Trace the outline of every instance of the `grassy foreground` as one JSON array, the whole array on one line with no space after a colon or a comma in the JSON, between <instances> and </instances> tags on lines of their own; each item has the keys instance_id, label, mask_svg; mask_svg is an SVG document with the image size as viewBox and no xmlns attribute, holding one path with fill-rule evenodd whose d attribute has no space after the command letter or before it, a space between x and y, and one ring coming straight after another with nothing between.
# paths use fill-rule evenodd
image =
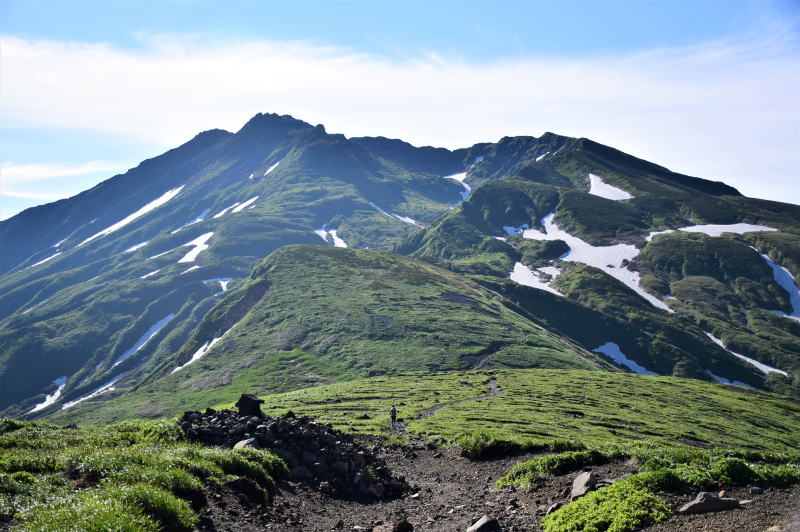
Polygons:
<instances>
[{"instance_id":1,"label":"grassy foreground","mask_svg":"<svg viewBox=\"0 0 800 532\"><path fill-rule=\"evenodd\" d=\"M667 518L671 511L659 494L753 484L782 487L800 482L800 406L795 400L772 394L686 379L578 370L492 370L378 377L265 396L264 410L273 415L291 411L314 416L345 431L367 434L388 434L388 409L396 403L408 435L442 439L460 446L465 457L475 459L526 451L537 453L533 459L516 464L497 484L535 491L543 479L615 460L637 460L641 472L585 496L542 519L547 532L578 530L612 530L623 532ZM116 424L67 428L44 422L24 422L0 419L0 524L27 530L194 530L208 490L240 476L260 487L268 501L276 479L287 475L286 464L268 452L251 449L233 451L186 444L175 420L121 422Z\"/></svg>"},{"instance_id":2,"label":"grassy foreground","mask_svg":"<svg viewBox=\"0 0 800 532\"><path fill-rule=\"evenodd\" d=\"M297 413L312 415L341 429L359 433L379 434L388 431L390 405L396 404L410 434L451 440L463 433L484 429L499 436L579 440L587 445L645 441L670 446L686 445L701 448L724 447L778 451L786 451L800 447L800 403L779 395L690 379L576 370L456 371L431 375L409 374L389 377L385 376L306 389L283 394L264 396L266 411L274 414L292 410ZM423 410L438 407L432 415L420 416ZM495 383L497 395L491 395L490 381Z\"/></svg>"},{"instance_id":3,"label":"grassy foreground","mask_svg":"<svg viewBox=\"0 0 800 532\"><path fill-rule=\"evenodd\" d=\"M188 531L196 529L200 512L206 504L206 489L241 477L267 501L274 491L274 479L284 477L288 472L284 462L268 452L255 449L227 450L197 446L184 442L178 424L174 421L127 422L114 425L66 428L43 422L22 422L0 418L0 529L9 526L14 530L37 531L70 530L112 531Z\"/></svg>"}]
</instances>

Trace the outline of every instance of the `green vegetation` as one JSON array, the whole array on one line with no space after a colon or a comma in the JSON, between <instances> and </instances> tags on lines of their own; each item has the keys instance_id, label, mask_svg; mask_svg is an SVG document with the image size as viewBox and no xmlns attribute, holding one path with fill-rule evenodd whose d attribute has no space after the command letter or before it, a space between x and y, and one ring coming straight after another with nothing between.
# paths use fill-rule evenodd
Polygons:
<instances>
[{"instance_id":1,"label":"green vegetation","mask_svg":"<svg viewBox=\"0 0 800 532\"><path fill-rule=\"evenodd\" d=\"M541 456L514 465L508 473L497 481L497 488L513 485L529 491L536 491L544 478L572 473L586 466L600 465L612 461L634 459L644 472L620 479L608 487L602 487L570 503L542 519L542 526L546 532L561 532L582 530L627 532L666 519L672 512L659 495L662 491L677 493L751 485L786 487L800 482L800 455L797 451L782 453L719 449L705 450L696 448L655 446L649 443L630 443L619 446L605 446L589 450Z\"/></svg>"},{"instance_id":2,"label":"green vegetation","mask_svg":"<svg viewBox=\"0 0 800 532\"><path fill-rule=\"evenodd\" d=\"M537 457L528 461L515 464L507 475L500 478L497 482L497 487L502 488L510 485L519 486L529 491L537 490L537 478L543 476L556 476L580 469L586 466L601 465L615 459L627 458L629 455L619 450L603 451L593 449L580 451L569 451L556 454Z\"/></svg>"},{"instance_id":3,"label":"green vegetation","mask_svg":"<svg viewBox=\"0 0 800 532\"><path fill-rule=\"evenodd\" d=\"M142 416L142 411L153 410L159 415L174 414L198 404L234 401L244 389L261 395L375 375L415 371L467 370L477 367L496 368L552 367L586 369L617 369L599 357L541 328L505 305L505 300L467 278L429 264L385 252L313 246L285 246L260 263L247 281L217 304L198 325L194 335L177 354L161 363L155 371L162 377L125 394L122 400L88 401L53 416L61 421L104 422ZM207 355L173 375L169 372L187 361L200 346L231 330Z\"/></svg>"},{"instance_id":4,"label":"green vegetation","mask_svg":"<svg viewBox=\"0 0 800 532\"><path fill-rule=\"evenodd\" d=\"M671 484L675 476L658 473L646 473L625 478L616 482L611 486L588 494L543 518L541 524L546 532L584 531L589 532L625 532L632 531L643 525L661 522L671 514L669 508L654 491L663 489L664 484Z\"/></svg>"},{"instance_id":5,"label":"green vegetation","mask_svg":"<svg viewBox=\"0 0 800 532\"><path fill-rule=\"evenodd\" d=\"M692 446L700 448L717 448L723 440L726 447L784 452L800 446L800 405L782 396L691 379L575 370L494 370L384 376L264 396L266 413L281 414L290 410L298 414L314 416L343 430L365 434L386 434L389 428L389 408L396 403L409 435L452 441L466 433L489 431L491 439L507 440L534 448L541 443L557 451L558 440L573 441L578 433L582 444L590 448L612 444L620 445L640 441L669 447ZM497 392L488 386L494 381ZM482 437L476 436L476 449Z\"/></svg>"},{"instance_id":6,"label":"green vegetation","mask_svg":"<svg viewBox=\"0 0 800 532\"><path fill-rule=\"evenodd\" d=\"M180 429L175 421L127 422L109 426L85 426L78 428L66 428L43 422L22 422L0 418L0 525L10 521L21 530L45 531L56 530L194 530L198 522L198 513L206 504L205 490L209 487L239 477L245 477L257 483L264 498L254 503L267 501L274 491L274 479L287 478L287 467L279 458L265 451L253 449L229 450L202 447L182 441Z\"/></svg>"},{"instance_id":7,"label":"green vegetation","mask_svg":"<svg viewBox=\"0 0 800 532\"><path fill-rule=\"evenodd\" d=\"M532 452L560 452L568 450L581 450L585 448L582 443L565 440L540 440L532 438L514 437L502 437L491 431L482 430L462 434L455 438L454 442L461 450L462 455L472 460L476 460Z\"/></svg>"}]
</instances>

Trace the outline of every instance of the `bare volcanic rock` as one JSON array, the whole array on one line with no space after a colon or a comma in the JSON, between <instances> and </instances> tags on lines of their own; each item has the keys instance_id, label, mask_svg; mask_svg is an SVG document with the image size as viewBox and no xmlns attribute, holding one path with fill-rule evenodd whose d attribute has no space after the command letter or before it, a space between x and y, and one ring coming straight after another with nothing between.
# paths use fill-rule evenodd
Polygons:
<instances>
[{"instance_id":1,"label":"bare volcanic rock","mask_svg":"<svg viewBox=\"0 0 800 532\"><path fill-rule=\"evenodd\" d=\"M282 416L273 417L262 414L258 416L243 415L227 409L219 411L209 409L204 413L190 410L184 413L181 426L189 441L229 448L252 446L269 450L282 458L290 469L292 479L334 496L347 497L390 498L399 496L409 489L404 477L395 477L386 465L385 461L355 440L352 435L338 431L328 424L318 422L307 416L299 417L290 412Z\"/></svg>"}]
</instances>

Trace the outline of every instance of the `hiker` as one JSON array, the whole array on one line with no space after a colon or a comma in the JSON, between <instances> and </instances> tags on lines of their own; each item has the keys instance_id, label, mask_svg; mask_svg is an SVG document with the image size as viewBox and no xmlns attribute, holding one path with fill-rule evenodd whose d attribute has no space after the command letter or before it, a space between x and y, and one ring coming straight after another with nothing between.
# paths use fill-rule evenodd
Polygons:
<instances>
[{"instance_id":1,"label":"hiker","mask_svg":"<svg viewBox=\"0 0 800 532\"><path fill-rule=\"evenodd\" d=\"M397 412L395 405L392 405L392 407L390 411L391 422L393 426L394 426L396 422Z\"/></svg>"}]
</instances>

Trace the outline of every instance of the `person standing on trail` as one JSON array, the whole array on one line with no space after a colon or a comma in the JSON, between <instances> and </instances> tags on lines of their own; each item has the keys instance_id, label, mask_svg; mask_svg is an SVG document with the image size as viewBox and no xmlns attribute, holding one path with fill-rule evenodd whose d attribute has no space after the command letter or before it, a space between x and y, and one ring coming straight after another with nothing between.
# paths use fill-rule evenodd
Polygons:
<instances>
[{"instance_id":1,"label":"person standing on trail","mask_svg":"<svg viewBox=\"0 0 800 532\"><path fill-rule=\"evenodd\" d=\"M390 411L391 422L394 427L395 424L398 410L396 409L395 405L392 405L392 407Z\"/></svg>"}]
</instances>

